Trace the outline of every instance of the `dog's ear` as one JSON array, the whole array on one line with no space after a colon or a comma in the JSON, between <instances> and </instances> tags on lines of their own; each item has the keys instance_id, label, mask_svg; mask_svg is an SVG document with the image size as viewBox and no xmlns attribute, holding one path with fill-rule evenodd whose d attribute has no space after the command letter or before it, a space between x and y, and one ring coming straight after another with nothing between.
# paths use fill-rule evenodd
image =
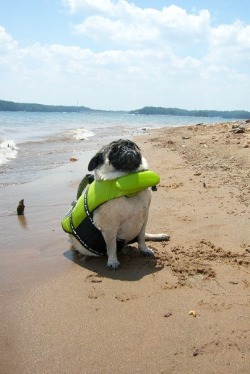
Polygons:
<instances>
[{"instance_id":1,"label":"dog's ear","mask_svg":"<svg viewBox=\"0 0 250 374\"><path fill-rule=\"evenodd\" d=\"M88 167L88 171L92 171L97 167L100 165L102 165L104 162L104 158L102 153L97 153L90 161Z\"/></svg>"}]
</instances>

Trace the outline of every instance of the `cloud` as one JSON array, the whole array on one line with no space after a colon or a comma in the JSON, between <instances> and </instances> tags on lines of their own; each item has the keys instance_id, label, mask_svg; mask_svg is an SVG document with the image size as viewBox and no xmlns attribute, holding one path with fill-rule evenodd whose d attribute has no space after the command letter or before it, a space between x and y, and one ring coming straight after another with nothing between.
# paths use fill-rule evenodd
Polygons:
<instances>
[{"instance_id":1,"label":"cloud","mask_svg":"<svg viewBox=\"0 0 250 374\"><path fill-rule=\"evenodd\" d=\"M118 6L112 2L114 1L110 0L63 0L64 5L69 8L72 13L75 13L80 11L105 12L109 13L110 14L114 12L117 7Z\"/></svg>"},{"instance_id":2,"label":"cloud","mask_svg":"<svg viewBox=\"0 0 250 374\"><path fill-rule=\"evenodd\" d=\"M250 25L245 26L241 21L237 20L233 24L229 25L219 25L217 28L211 29L211 44L215 46L227 47L228 46L235 45L239 47L246 48L250 48Z\"/></svg>"},{"instance_id":3,"label":"cloud","mask_svg":"<svg viewBox=\"0 0 250 374\"><path fill-rule=\"evenodd\" d=\"M207 52L204 57L204 61L220 66L231 67L232 70L247 74L249 78L250 50L250 26L244 24L237 19L234 23L226 25L220 25L210 30L209 41L207 48Z\"/></svg>"},{"instance_id":4,"label":"cloud","mask_svg":"<svg viewBox=\"0 0 250 374\"><path fill-rule=\"evenodd\" d=\"M7 33L4 27L0 26L0 50L3 51L10 51L16 48L18 44L17 41L14 40L11 35Z\"/></svg>"},{"instance_id":5,"label":"cloud","mask_svg":"<svg viewBox=\"0 0 250 374\"><path fill-rule=\"evenodd\" d=\"M145 105L168 106L176 106L189 108L250 109L248 101L250 82L249 68L250 60L250 27L237 20L231 24L213 27L209 11L205 9L191 13L180 7L174 5L160 9L141 8L125 0L116 1L102 0L64 0L65 7L70 10L72 22L77 21L72 28L77 35L78 45L48 44L36 43L22 47L4 28L0 26L0 86L1 92L8 92L11 83L16 89L16 101L24 101L23 97L31 98L26 101L34 101L36 97L39 102L55 104L70 104L71 97L78 97L84 105L95 108L110 109L134 109ZM238 96L239 90L243 96ZM81 15L82 21L78 22Z\"/></svg>"},{"instance_id":6,"label":"cloud","mask_svg":"<svg viewBox=\"0 0 250 374\"><path fill-rule=\"evenodd\" d=\"M95 1L91 2L87 1L74 1L70 1L72 9L76 11L84 6L97 12L93 15L88 15L84 17L83 21L74 27L75 32L79 34L86 35L97 42L108 41L112 43L125 43L126 46L141 45L154 42L158 45L166 43L173 44L185 43L188 39L192 44L196 43L206 36L209 29L210 21L210 13L206 10L202 10L196 14L189 14L183 9L174 5L158 10L150 8L143 9L136 6L125 1L119 1L115 4L109 1Z\"/></svg>"}]
</instances>

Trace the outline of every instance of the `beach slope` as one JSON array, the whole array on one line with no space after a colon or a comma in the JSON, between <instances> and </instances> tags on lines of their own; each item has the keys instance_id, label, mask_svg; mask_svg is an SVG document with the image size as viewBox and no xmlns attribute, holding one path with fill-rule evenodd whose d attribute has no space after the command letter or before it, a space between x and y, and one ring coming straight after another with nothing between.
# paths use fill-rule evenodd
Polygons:
<instances>
[{"instance_id":1,"label":"beach slope","mask_svg":"<svg viewBox=\"0 0 250 374\"><path fill-rule=\"evenodd\" d=\"M100 373L104 374L153 373L250 373L250 321L249 316L250 282L249 269L250 247L250 125L244 123L242 132L235 131L236 124L223 124L190 126L157 130L135 139L149 163L151 169L160 174L161 180L157 192L153 192L147 232L165 232L171 235L170 242L148 243L155 251L155 258L143 258L134 247L130 247L127 253L120 255L121 269L114 271L106 270L106 258L85 259L72 251L67 237L60 227L60 221L74 198L78 183L82 177L80 160L65 167L53 170L47 179L17 188L15 195L25 199L28 193L30 203L25 216L28 222L17 222L14 214L4 218L5 241L1 238L1 245L7 245L3 254L1 282L3 289L1 297L1 352L0 359L3 373ZM4 210L8 210L8 201L11 195L6 192ZM54 180L61 182L55 185Z\"/></svg>"}]
</instances>

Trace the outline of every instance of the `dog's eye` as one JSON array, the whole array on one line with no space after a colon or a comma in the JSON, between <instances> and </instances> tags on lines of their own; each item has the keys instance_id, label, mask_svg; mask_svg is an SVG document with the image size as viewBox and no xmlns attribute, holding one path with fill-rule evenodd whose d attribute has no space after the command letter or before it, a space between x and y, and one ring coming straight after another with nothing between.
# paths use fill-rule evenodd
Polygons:
<instances>
[{"instance_id":1,"label":"dog's eye","mask_svg":"<svg viewBox=\"0 0 250 374\"><path fill-rule=\"evenodd\" d=\"M117 146L113 148L112 151L112 152L117 153L119 151L119 147Z\"/></svg>"},{"instance_id":2,"label":"dog's eye","mask_svg":"<svg viewBox=\"0 0 250 374\"><path fill-rule=\"evenodd\" d=\"M137 145L136 143L130 141L129 140L126 144L127 147L135 149L139 151L140 149Z\"/></svg>"},{"instance_id":3,"label":"dog's eye","mask_svg":"<svg viewBox=\"0 0 250 374\"><path fill-rule=\"evenodd\" d=\"M135 144L134 144L131 142L128 141L126 142L122 145L122 148L135 148Z\"/></svg>"}]
</instances>

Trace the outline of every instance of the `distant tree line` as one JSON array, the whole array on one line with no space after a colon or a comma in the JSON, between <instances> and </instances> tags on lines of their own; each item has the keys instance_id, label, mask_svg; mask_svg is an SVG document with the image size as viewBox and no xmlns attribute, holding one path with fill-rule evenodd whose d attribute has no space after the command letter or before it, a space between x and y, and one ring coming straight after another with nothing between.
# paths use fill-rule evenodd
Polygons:
<instances>
[{"instance_id":1,"label":"distant tree line","mask_svg":"<svg viewBox=\"0 0 250 374\"><path fill-rule=\"evenodd\" d=\"M6 101L0 100L0 111L17 111L38 112L74 112L91 111L91 109L83 106L63 106L47 105L31 103L17 103L9 101Z\"/></svg>"},{"instance_id":2,"label":"distant tree line","mask_svg":"<svg viewBox=\"0 0 250 374\"><path fill-rule=\"evenodd\" d=\"M239 119L249 119L250 117L250 112L246 111L239 110L229 111L204 110L187 110L176 108L151 107L148 107L148 106L141 109L129 111L131 112L128 113L133 114L156 115L166 115L183 116L206 117L218 117L232 119L232 118Z\"/></svg>"},{"instance_id":3,"label":"distant tree line","mask_svg":"<svg viewBox=\"0 0 250 374\"><path fill-rule=\"evenodd\" d=\"M218 117L232 119L250 119L250 112L241 110L227 111L205 110L188 110L176 108L172 108L156 107L148 106L141 109L133 110L128 113L133 114L156 115L192 116L197 117ZM0 111L16 111L39 112L79 112L88 111L103 112L99 110L94 110L84 106L65 106L47 105L32 103L16 103L16 102L0 100Z\"/></svg>"}]
</instances>

